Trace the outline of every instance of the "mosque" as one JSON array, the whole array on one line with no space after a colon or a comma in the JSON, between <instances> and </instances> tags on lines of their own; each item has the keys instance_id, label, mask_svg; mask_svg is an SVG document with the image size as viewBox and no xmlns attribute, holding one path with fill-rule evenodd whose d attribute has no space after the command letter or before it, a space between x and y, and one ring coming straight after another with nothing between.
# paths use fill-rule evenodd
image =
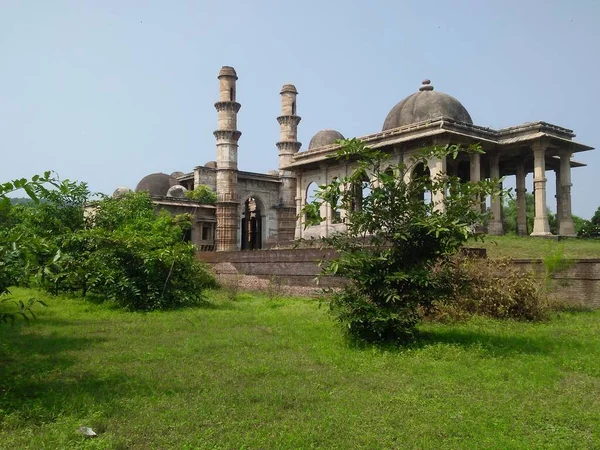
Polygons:
<instances>
[{"instance_id":1,"label":"mosque","mask_svg":"<svg viewBox=\"0 0 600 450\"><path fill-rule=\"evenodd\" d=\"M339 147L336 141L345 137L337 131L328 129L317 132L303 152L297 138L297 129L301 119L297 112L297 91L294 85L287 84L281 89L280 139L276 144L279 155L279 170L264 174L240 171L237 164L238 144L241 134L237 127L237 115L241 106L236 100L236 70L225 65L219 72L219 100L214 104L218 114L218 126L214 134L216 141L216 161L210 161L188 173L176 172L172 174L157 173L146 176L137 184L136 191L147 191L157 206L173 213L192 213L194 225L189 237L200 251L232 251L258 249L290 243L295 239L307 239L325 236L345 229L344 212L324 205L321 211L323 223L305 228L301 210L316 186L329 183L350 173L352 168L348 163L329 158ZM427 146L453 144L469 145L479 143L486 154L462 154L456 159L431 159L425 167L416 167L415 171L432 176L442 172L457 176L466 181L512 176L516 176L517 230L519 235L551 236L547 213L546 171L553 170L556 175L556 204L559 235L575 236L571 210L571 169L585 165L571 159L575 153L594 149L589 146L575 142L572 130L540 121L526 123L497 130L474 125L470 114L456 98L435 90L429 79L424 81L418 90L395 105L384 120L382 131L359 137L367 146L388 152L392 164L407 161L419 149ZM202 204L186 198L184 193L201 184L208 186L217 193L217 201L215 205ZM525 210L526 176L533 172L533 191L535 199L535 217L532 231L527 229ZM487 233L494 235L503 234L501 198L494 197L489 200L492 216ZM120 196L126 188L118 188L113 195Z\"/></svg>"}]
</instances>

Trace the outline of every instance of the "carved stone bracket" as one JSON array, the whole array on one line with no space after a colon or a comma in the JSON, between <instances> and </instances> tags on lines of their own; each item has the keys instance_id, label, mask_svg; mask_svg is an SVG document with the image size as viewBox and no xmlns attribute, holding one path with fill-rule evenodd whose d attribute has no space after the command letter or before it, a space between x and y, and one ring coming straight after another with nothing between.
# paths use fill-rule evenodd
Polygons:
<instances>
[{"instance_id":1,"label":"carved stone bracket","mask_svg":"<svg viewBox=\"0 0 600 450\"><path fill-rule=\"evenodd\" d=\"M225 111L230 111L236 113L240 110L241 106L241 104L236 102L230 101L219 101L214 104L215 107L218 112Z\"/></svg>"},{"instance_id":2,"label":"carved stone bracket","mask_svg":"<svg viewBox=\"0 0 600 450\"><path fill-rule=\"evenodd\" d=\"M296 115L284 115L286 116L281 116L277 117L277 120L280 125L297 125L301 122L301 117Z\"/></svg>"},{"instance_id":3,"label":"carved stone bracket","mask_svg":"<svg viewBox=\"0 0 600 450\"><path fill-rule=\"evenodd\" d=\"M283 142L278 142L276 143L278 150L279 148L280 153L297 153L301 147L302 144L300 142L290 141L281 141Z\"/></svg>"},{"instance_id":4,"label":"carved stone bracket","mask_svg":"<svg viewBox=\"0 0 600 450\"><path fill-rule=\"evenodd\" d=\"M232 140L237 142L241 136L241 132L237 130L217 130L213 132L213 134L217 140Z\"/></svg>"}]
</instances>

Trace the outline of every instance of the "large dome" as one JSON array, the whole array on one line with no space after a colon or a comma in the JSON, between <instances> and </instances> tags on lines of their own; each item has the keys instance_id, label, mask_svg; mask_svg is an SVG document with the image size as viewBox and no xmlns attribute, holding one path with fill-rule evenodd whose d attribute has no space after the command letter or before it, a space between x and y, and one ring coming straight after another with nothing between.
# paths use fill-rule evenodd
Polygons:
<instances>
[{"instance_id":1,"label":"large dome","mask_svg":"<svg viewBox=\"0 0 600 450\"><path fill-rule=\"evenodd\" d=\"M382 130L384 131L411 124L442 117L453 119L464 123L473 124L472 120L467 110L458 100L451 96L441 92L435 91L429 80L424 80L418 92L407 97L396 105L389 113L386 118Z\"/></svg>"},{"instance_id":2,"label":"large dome","mask_svg":"<svg viewBox=\"0 0 600 450\"><path fill-rule=\"evenodd\" d=\"M170 187L180 184L177 179L164 173L154 173L144 177L137 185L135 191L137 192L146 191L153 196L166 196Z\"/></svg>"},{"instance_id":3,"label":"large dome","mask_svg":"<svg viewBox=\"0 0 600 450\"><path fill-rule=\"evenodd\" d=\"M344 136L336 130L329 129L325 129L318 132L313 136L309 143L308 150L315 148L322 147L328 145L334 144L336 140L340 139L344 139Z\"/></svg>"}]
</instances>

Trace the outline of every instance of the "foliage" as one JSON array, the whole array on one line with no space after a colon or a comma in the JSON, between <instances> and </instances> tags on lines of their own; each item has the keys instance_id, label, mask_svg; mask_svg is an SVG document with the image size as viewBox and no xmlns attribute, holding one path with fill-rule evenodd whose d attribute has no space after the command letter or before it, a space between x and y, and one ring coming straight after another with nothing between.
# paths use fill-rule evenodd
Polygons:
<instances>
[{"instance_id":1,"label":"foliage","mask_svg":"<svg viewBox=\"0 0 600 450\"><path fill-rule=\"evenodd\" d=\"M578 228L576 223L576 230L579 237L590 238L600 238L600 207L598 207L591 219L588 221L583 221Z\"/></svg>"},{"instance_id":2,"label":"foliage","mask_svg":"<svg viewBox=\"0 0 600 450\"><path fill-rule=\"evenodd\" d=\"M182 240L183 230L191 228L191 219L188 215L174 217L165 211L156 212L150 197L145 193L130 193L120 199L107 198L95 203L92 224L66 236L59 251L51 263L45 267L45 287L53 292L79 292L84 296L88 293L101 295L123 307L133 310L153 310L202 303L204 289L214 286L215 282L206 267L196 259L193 245Z\"/></svg>"},{"instance_id":3,"label":"foliage","mask_svg":"<svg viewBox=\"0 0 600 450\"><path fill-rule=\"evenodd\" d=\"M186 197L192 200L196 201L200 203L211 204L215 204L217 200L217 195L210 187L206 185L200 184L195 187L193 191L188 191L185 193Z\"/></svg>"},{"instance_id":4,"label":"foliage","mask_svg":"<svg viewBox=\"0 0 600 450\"><path fill-rule=\"evenodd\" d=\"M430 303L442 294L445 288L432 270L457 251L475 232L477 225L482 223L484 217L477 207L480 198L493 193L499 196L498 180L464 183L459 178L440 173L434 177L416 176L407 184L406 179L422 163L426 168L429 161L437 158L456 157L462 152L482 152L478 147L463 149L454 145L427 148L414 155L409 163L390 164L385 153L365 147L361 141L353 139L340 141L341 148L336 156L338 160L353 162L355 166L350 175L332 184L320 187L315 201L304 208L307 226L319 222L311 219L324 202L332 205L339 201L340 206L346 213L347 231L326 238L325 242L337 250L338 258L323 262L323 273L343 277L351 281L342 290L333 294L331 302L332 311L353 337L366 340L402 340L412 338L419 319L418 307ZM359 199L357 191L366 182L370 195ZM426 190L437 201L422 201Z\"/></svg>"},{"instance_id":5,"label":"foliage","mask_svg":"<svg viewBox=\"0 0 600 450\"><path fill-rule=\"evenodd\" d=\"M191 228L191 217L184 215L173 217L164 211L157 214L149 196L144 193L132 193L120 199L106 198L89 204L91 194L85 183L53 180L54 189L48 189L38 183L31 190L40 202L33 205L13 207L9 216L10 224L0 229L6 235L17 234L25 244L16 250L6 251L6 259L11 268L10 284L25 284L33 279L42 287L52 293L67 292L101 295L125 308L148 310L195 304L203 301L203 290L214 285L214 279L205 266L195 259L193 245L182 241L183 232Z\"/></svg>"},{"instance_id":6,"label":"foliage","mask_svg":"<svg viewBox=\"0 0 600 450\"><path fill-rule=\"evenodd\" d=\"M460 255L455 255L448 264L443 267L440 276L449 288L447 295L421 310L424 317L441 321L467 319L475 314L500 319L509 319L533 321L547 318L550 311L550 305L541 280L533 272L520 269L509 259L475 259Z\"/></svg>"},{"instance_id":7,"label":"foliage","mask_svg":"<svg viewBox=\"0 0 600 450\"><path fill-rule=\"evenodd\" d=\"M15 222L13 213L15 208L22 208L22 206L13 206L8 194L23 189L31 202L39 203L39 192L44 191L47 184L58 186L58 180L48 171L41 175L35 175L29 180L22 178L0 184L0 297L10 294L9 287L22 281L34 252L42 247L40 241L24 239L22 231L14 229ZM27 320L29 315L35 317L31 307L38 302L45 307L44 303L32 298L25 302L21 301L16 302L6 297L0 300L1 304L13 303L17 306L17 310L12 312L4 311L0 312L0 323L13 322L18 315Z\"/></svg>"}]
</instances>

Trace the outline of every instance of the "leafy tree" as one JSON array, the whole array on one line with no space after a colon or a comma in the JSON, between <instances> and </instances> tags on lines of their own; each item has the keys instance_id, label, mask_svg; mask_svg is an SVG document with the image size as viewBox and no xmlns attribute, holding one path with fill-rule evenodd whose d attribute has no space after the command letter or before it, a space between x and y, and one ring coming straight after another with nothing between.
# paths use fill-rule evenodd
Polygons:
<instances>
[{"instance_id":1,"label":"leafy tree","mask_svg":"<svg viewBox=\"0 0 600 450\"><path fill-rule=\"evenodd\" d=\"M200 203L211 204L216 203L217 199L217 195L210 187L206 185L200 184L195 187L194 190L185 192L186 197L192 200L194 200Z\"/></svg>"},{"instance_id":2,"label":"leafy tree","mask_svg":"<svg viewBox=\"0 0 600 450\"><path fill-rule=\"evenodd\" d=\"M42 189L48 184L57 185L58 180L49 171L41 175L34 175L31 180L22 178L0 184L0 303L12 302L17 306L17 310L12 312L0 311L0 323L14 321L15 317L20 316L27 319L34 314L31 308L36 303L46 305L39 300L31 299L26 303L21 301L15 302L6 296L10 294L9 288L22 280L29 261L35 249L38 242L24 239L23 234L14 228L13 206L8 195L22 188L33 202L39 202L37 192Z\"/></svg>"},{"instance_id":3,"label":"leafy tree","mask_svg":"<svg viewBox=\"0 0 600 450\"><path fill-rule=\"evenodd\" d=\"M66 235L58 252L45 269L46 288L54 292L62 291L79 292L84 296L90 293L100 295L128 309L137 310L150 310L197 304L204 301L203 290L215 286L215 280L205 266L196 259L194 246L182 240L183 230L191 228L191 217L187 215L173 217L166 211L156 212L148 193L131 193L121 198L105 198L95 203L89 224L81 229Z\"/></svg>"},{"instance_id":4,"label":"leafy tree","mask_svg":"<svg viewBox=\"0 0 600 450\"><path fill-rule=\"evenodd\" d=\"M445 266L449 256L457 252L470 237L475 236L477 227L485 218L476 206L479 199L491 194L500 194L498 180L464 183L458 178L440 174L432 179L428 176L417 176L409 183L405 183L406 175L413 173L420 163L426 165L431 158L456 157L460 151L481 152L477 147L462 149L457 146L434 147L426 149L415 155L409 164L400 163L390 166L385 153L366 147L357 139L339 141L341 148L335 157L339 160L354 163L355 167L351 174L330 185L320 186L316 200L306 205L303 211L307 227L320 221L316 213L323 203L334 204L338 202L346 214L348 226L346 231L323 240L337 250L338 255L334 260L322 262L323 273L343 277L349 280L343 289L332 294L331 309L352 337L368 340L401 340L413 338L419 318L418 306L428 305L447 291L442 278L436 275ZM435 199L448 191L452 195L443 195L441 202L423 201L425 190ZM357 188L362 185L369 194L361 199L357 199Z\"/></svg>"}]
</instances>

